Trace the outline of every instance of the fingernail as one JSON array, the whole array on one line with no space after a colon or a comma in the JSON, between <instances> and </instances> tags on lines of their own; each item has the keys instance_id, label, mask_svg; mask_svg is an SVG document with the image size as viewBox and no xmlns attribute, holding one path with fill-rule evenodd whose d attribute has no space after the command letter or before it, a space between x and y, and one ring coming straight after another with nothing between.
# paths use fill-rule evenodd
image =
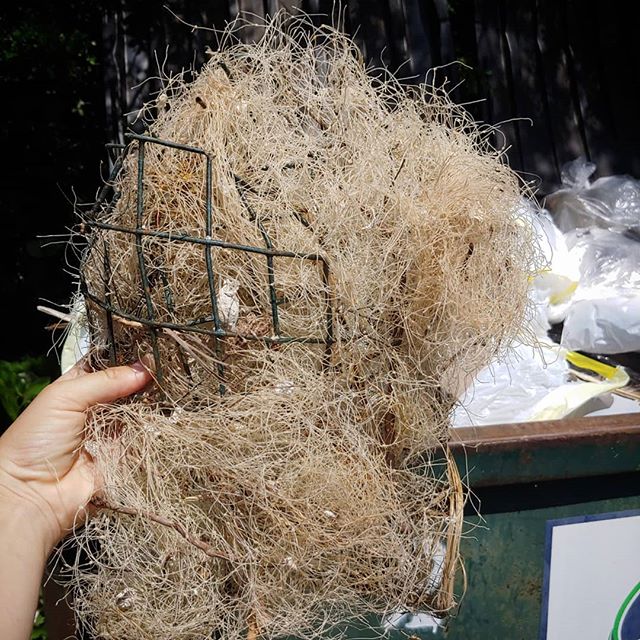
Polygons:
<instances>
[{"instance_id":1,"label":"fingernail","mask_svg":"<svg viewBox=\"0 0 640 640\"><path fill-rule=\"evenodd\" d=\"M131 365L131 368L138 372L145 373L152 373L155 369L155 363L152 354L147 354L143 356L139 360Z\"/></svg>"},{"instance_id":2,"label":"fingernail","mask_svg":"<svg viewBox=\"0 0 640 640\"><path fill-rule=\"evenodd\" d=\"M130 365L130 368L139 373L147 373L147 369L142 361L138 361Z\"/></svg>"}]
</instances>

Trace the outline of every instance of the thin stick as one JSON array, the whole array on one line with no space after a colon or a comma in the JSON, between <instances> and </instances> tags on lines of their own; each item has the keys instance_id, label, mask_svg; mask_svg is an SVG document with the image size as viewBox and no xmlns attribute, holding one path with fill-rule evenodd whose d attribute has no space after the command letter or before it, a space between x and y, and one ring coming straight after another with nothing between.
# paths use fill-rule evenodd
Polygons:
<instances>
[{"instance_id":1,"label":"thin stick","mask_svg":"<svg viewBox=\"0 0 640 640\"><path fill-rule=\"evenodd\" d=\"M35 308L41 312L56 318L62 321L70 323L72 318L70 314L61 312L46 306L39 305Z\"/></svg>"},{"instance_id":2,"label":"thin stick","mask_svg":"<svg viewBox=\"0 0 640 640\"><path fill-rule=\"evenodd\" d=\"M210 557L227 560L231 560L228 556L223 553L216 550L210 545L190 534L181 523L172 521L168 519L153 513L134 509L130 507L112 505L99 498L94 497L91 502L96 508L110 510L114 512L134 516L140 516L163 526L174 529L178 533L191 544L201 550Z\"/></svg>"},{"instance_id":3,"label":"thin stick","mask_svg":"<svg viewBox=\"0 0 640 640\"><path fill-rule=\"evenodd\" d=\"M173 330L168 328L163 328L163 332L175 340L178 345L182 346L185 351L201 364L206 371L217 377L218 377L218 373L209 367L205 358L217 364L224 364L209 353L204 353L191 346L185 339L180 336L179 332Z\"/></svg>"},{"instance_id":4,"label":"thin stick","mask_svg":"<svg viewBox=\"0 0 640 640\"><path fill-rule=\"evenodd\" d=\"M254 614L250 614L248 620L247 640L257 640L259 634L258 627L256 623Z\"/></svg>"},{"instance_id":5,"label":"thin stick","mask_svg":"<svg viewBox=\"0 0 640 640\"><path fill-rule=\"evenodd\" d=\"M118 322L118 323L123 325L141 329L145 327L142 323L124 318L114 314L113 317L114 321Z\"/></svg>"},{"instance_id":6,"label":"thin stick","mask_svg":"<svg viewBox=\"0 0 640 640\"><path fill-rule=\"evenodd\" d=\"M622 397L628 398L633 400L640 401L640 393L627 385L627 386L617 389L612 390L611 392ZM603 382L600 378L581 371L571 370L570 374L576 378L589 382Z\"/></svg>"},{"instance_id":7,"label":"thin stick","mask_svg":"<svg viewBox=\"0 0 640 640\"><path fill-rule=\"evenodd\" d=\"M178 332L165 327L166 328L162 328L162 332L171 337L193 357L199 361L206 370L214 374L216 373L208 368L203 360L203 355L195 350L180 336ZM114 314L113 319L120 324L134 328L144 329L144 326L142 323L121 317ZM209 353L204 356L217 363L220 361L214 359Z\"/></svg>"}]
</instances>

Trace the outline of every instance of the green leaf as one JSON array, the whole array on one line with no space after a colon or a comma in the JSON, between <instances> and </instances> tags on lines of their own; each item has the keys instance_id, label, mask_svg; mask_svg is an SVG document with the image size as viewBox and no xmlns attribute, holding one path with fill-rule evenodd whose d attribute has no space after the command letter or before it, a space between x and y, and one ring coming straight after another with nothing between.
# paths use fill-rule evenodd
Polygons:
<instances>
[{"instance_id":1,"label":"green leaf","mask_svg":"<svg viewBox=\"0 0 640 640\"><path fill-rule=\"evenodd\" d=\"M47 640L47 632L45 626L45 619L43 615L40 610L38 610L35 617L34 624L30 638L33 640Z\"/></svg>"},{"instance_id":2,"label":"green leaf","mask_svg":"<svg viewBox=\"0 0 640 640\"><path fill-rule=\"evenodd\" d=\"M15 420L20 413L49 382L49 378L40 374L46 363L45 358L26 358L22 360L13 362L5 361L0 361L0 404L11 421Z\"/></svg>"},{"instance_id":3,"label":"green leaf","mask_svg":"<svg viewBox=\"0 0 640 640\"><path fill-rule=\"evenodd\" d=\"M29 384L25 389L23 393L23 400L25 405L29 403L49 384L50 380L47 378L37 378Z\"/></svg>"}]
</instances>

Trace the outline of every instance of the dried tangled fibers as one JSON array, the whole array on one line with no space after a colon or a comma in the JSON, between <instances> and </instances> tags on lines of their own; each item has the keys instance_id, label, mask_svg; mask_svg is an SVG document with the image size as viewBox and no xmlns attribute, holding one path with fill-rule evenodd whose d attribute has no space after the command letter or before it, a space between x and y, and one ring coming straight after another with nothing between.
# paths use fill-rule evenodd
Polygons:
<instances>
[{"instance_id":1,"label":"dried tangled fibers","mask_svg":"<svg viewBox=\"0 0 640 640\"><path fill-rule=\"evenodd\" d=\"M99 638L114 640L315 637L344 620L399 611L447 612L452 606L462 514L461 481L447 451L448 419L460 383L481 366L521 327L535 254L527 228L518 218L519 180L487 143L488 133L438 91L370 77L353 42L332 28L312 28L305 17L268 23L259 44L241 44L227 31L222 46L190 84L177 77L167 79L145 138L134 137L121 155L121 168L83 226L89 242L80 268L91 336L91 360L96 369L154 354L156 384L131 399L94 408L89 417L86 442L104 482L95 517L74 537L85 553L71 569L78 617Z\"/></svg>"}]
</instances>

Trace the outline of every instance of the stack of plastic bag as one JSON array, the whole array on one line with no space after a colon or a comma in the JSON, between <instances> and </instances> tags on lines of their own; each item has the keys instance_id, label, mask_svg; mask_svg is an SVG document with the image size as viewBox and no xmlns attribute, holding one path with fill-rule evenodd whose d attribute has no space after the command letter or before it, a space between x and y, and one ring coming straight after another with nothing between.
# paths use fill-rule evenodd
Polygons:
<instances>
[{"instance_id":1,"label":"stack of plastic bag","mask_svg":"<svg viewBox=\"0 0 640 640\"><path fill-rule=\"evenodd\" d=\"M600 354L612 354L640 350L640 182L628 176L614 176L599 178L590 185L589 178L595 169L594 164L578 159L565 166L562 173L563 188L548 197L546 203L553 214L553 220L564 235L568 261L578 272L576 287L571 296L558 307L549 306L549 318L551 322L564 321L561 343L565 348Z\"/></svg>"},{"instance_id":2,"label":"stack of plastic bag","mask_svg":"<svg viewBox=\"0 0 640 640\"><path fill-rule=\"evenodd\" d=\"M527 339L511 345L502 356L478 373L459 399L452 422L456 427L555 419L584 414L593 406L593 399L606 397L610 392L627 384L629 379L623 369L606 366L572 352L548 338L549 323L561 321L571 313L578 295L587 290L585 277L591 273L591 282L596 283L595 269L591 272L589 266L596 256L605 262L604 251L599 251L589 236L587 248L575 232L567 238L555 225L547 211L537 209L534 203L527 201L522 204L521 217L533 227L547 264L531 282L530 294L535 312L529 324ZM592 371L602 378L602 382L584 382L570 379L569 361ZM585 233L598 235L610 233L600 228ZM620 276L626 267L615 260Z\"/></svg>"},{"instance_id":3,"label":"stack of plastic bag","mask_svg":"<svg viewBox=\"0 0 640 640\"><path fill-rule=\"evenodd\" d=\"M504 355L479 372L460 398L453 415L452 426L457 427L557 419L566 417L583 415L594 407L593 400L604 397L611 392L624 386L629 382L629 377L622 368L603 365L553 343L541 329L540 316L534 324L538 329L536 337L530 344L513 344ZM600 382L586 382L570 379L570 361L584 369L590 369L604 379ZM539 312L544 314L544 304L539 304ZM610 406L609 397L607 401L597 407Z\"/></svg>"},{"instance_id":4,"label":"stack of plastic bag","mask_svg":"<svg viewBox=\"0 0 640 640\"><path fill-rule=\"evenodd\" d=\"M613 354L640 350L640 243L620 233L593 227L585 230L576 230L568 234L571 254L580 268L579 282L567 311L560 343L567 348L601 354Z\"/></svg>"}]
</instances>

